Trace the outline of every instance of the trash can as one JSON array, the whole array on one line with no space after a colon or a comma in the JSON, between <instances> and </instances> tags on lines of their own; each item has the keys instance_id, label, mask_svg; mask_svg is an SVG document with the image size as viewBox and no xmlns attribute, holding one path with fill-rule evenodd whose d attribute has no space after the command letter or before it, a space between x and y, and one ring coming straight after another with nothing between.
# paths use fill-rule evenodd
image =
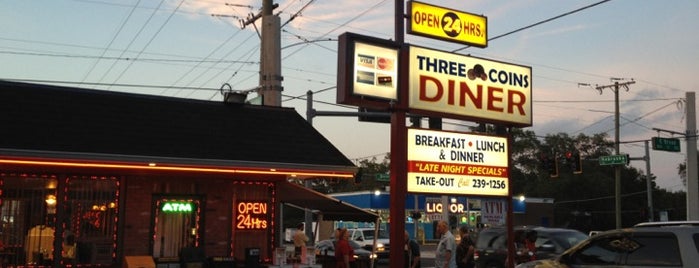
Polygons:
<instances>
[{"instance_id":1,"label":"trash can","mask_svg":"<svg viewBox=\"0 0 699 268\"><path fill-rule=\"evenodd\" d=\"M260 248L246 248L245 251L245 267L248 268L257 268L259 267L260 255Z\"/></svg>"}]
</instances>

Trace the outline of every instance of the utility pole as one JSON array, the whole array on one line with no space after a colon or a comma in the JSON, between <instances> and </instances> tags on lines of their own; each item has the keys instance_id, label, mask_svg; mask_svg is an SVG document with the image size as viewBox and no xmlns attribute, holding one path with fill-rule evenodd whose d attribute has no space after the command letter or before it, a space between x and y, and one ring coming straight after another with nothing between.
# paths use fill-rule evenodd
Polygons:
<instances>
[{"instance_id":1,"label":"utility pole","mask_svg":"<svg viewBox=\"0 0 699 268\"><path fill-rule=\"evenodd\" d=\"M648 218L649 222L654 222L654 213L652 193L651 172L650 158L649 147L649 140L644 140L645 150L645 156L644 158L646 166L646 176L647 196L648 214Z\"/></svg>"},{"instance_id":2,"label":"utility pole","mask_svg":"<svg viewBox=\"0 0 699 268\"><path fill-rule=\"evenodd\" d=\"M628 85L636 83L633 80L628 82L620 83L617 81L612 85L597 86L596 88L602 95L603 89L610 88L612 89L615 95L615 152L618 156L620 153L620 139L619 106L619 91L620 87L625 87L627 92L629 90ZM620 229L622 225L621 218L621 166L617 165L615 168L615 216L616 228ZM611 80L620 80L614 78Z\"/></svg>"},{"instance_id":3,"label":"utility pole","mask_svg":"<svg viewBox=\"0 0 699 268\"><path fill-rule=\"evenodd\" d=\"M280 18L273 14L273 9L278 5L274 5L272 0L263 0L263 5L261 13L257 15L251 16L246 20L242 22L243 26L254 24L257 19L262 18L261 31L260 71L259 80L259 85L257 92L262 98L262 104L268 106L281 106L281 92L284 88L280 85L283 78L281 74L281 52L280 29Z\"/></svg>"},{"instance_id":4,"label":"utility pole","mask_svg":"<svg viewBox=\"0 0 699 268\"><path fill-rule=\"evenodd\" d=\"M686 131L687 161L686 165L687 183L687 220L699 220L699 185L697 155L697 135L696 120L695 97L695 92L686 92Z\"/></svg>"}]
</instances>

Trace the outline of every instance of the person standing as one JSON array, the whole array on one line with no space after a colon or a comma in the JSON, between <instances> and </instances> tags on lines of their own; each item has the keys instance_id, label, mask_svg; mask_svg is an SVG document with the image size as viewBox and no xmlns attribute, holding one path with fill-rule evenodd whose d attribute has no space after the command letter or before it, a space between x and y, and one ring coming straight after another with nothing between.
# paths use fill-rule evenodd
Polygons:
<instances>
[{"instance_id":1,"label":"person standing","mask_svg":"<svg viewBox=\"0 0 699 268\"><path fill-rule=\"evenodd\" d=\"M410 239L409 234L406 230L405 233L405 250L404 248L405 256L405 268L418 268L421 266L420 259L420 249L419 245L416 240Z\"/></svg>"},{"instance_id":2,"label":"person standing","mask_svg":"<svg viewBox=\"0 0 699 268\"><path fill-rule=\"evenodd\" d=\"M473 242L470 237L468 227L466 226L462 226L459 231L459 233L461 240L457 247L456 254L456 260L458 268L474 268L475 266L473 255L474 251L474 246Z\"/></svg>"},{"instance_id":3,"label":"person standing","mask_svg":"<svg viewBox=\"0 0 699 268\"><path fill-rule=\"evenodd\" d=\"M455 238L449 229L448 223L445 221L439 221L437 225L437 234L440 235L440 240L436 249L435 258L435 268L456 268L456 245Z\"/></svg>"},{"instance_id":4,"label":"person standing","mask_svg":"<svg viewBox=\"0 0 699 268\"><path fill-rule=\"evenodd\" d=\"M297 226L297 229L293 236L293 240L295 252L295 257L299 259L301 259L305 250L306 244L309 239L307 235L305 234L304 229L304 224L300 222Z\"/></svg>"},{"instance_id":5,"label":"person standing","mask_svg":"<svg viewBox=\"0 0 699 268\"><path fill-rule=\"evenodd\" d=\"M337 242L335 248L336 268L350 268L350 261L352 249L347 239L348 235L346 228L341 228L336 233L336 240Z\"/></svg>"}]
</instances>

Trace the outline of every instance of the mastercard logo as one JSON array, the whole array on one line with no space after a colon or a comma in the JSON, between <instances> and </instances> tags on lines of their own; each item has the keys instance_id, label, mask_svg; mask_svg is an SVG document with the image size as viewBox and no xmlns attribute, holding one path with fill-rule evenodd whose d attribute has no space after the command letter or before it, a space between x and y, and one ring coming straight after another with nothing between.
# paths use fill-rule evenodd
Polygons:
<instances>
[{"instance_id":1,"label":"mastercard logo","mask_svg":"<svg viewBox=\"0 0 699 268\"><path fill-rule=\"evenodd\" d=\"M379 57L377 61L377 66L379 70L384 70L388 71L393 70L394 66L394 60L386 58Z\"/></svg>"}]
</instances>

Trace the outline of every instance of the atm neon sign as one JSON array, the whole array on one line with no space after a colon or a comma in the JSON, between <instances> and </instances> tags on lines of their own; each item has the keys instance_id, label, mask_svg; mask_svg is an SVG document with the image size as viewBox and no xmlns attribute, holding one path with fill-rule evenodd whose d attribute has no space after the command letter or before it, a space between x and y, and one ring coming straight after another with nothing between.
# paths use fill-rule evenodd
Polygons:
<instances>
[{"instance_id":1,"label":"atm neon sign","mask_svg":"<svg viewBox=\"0 0 699 268\"><path fill-rule=\"evenodd\" d=\"M194 211L192 203L186 202L164 202L161 207L161 211L165 213L175 213L186 212L190 212Z\"/></svg>"}]
</instances>

